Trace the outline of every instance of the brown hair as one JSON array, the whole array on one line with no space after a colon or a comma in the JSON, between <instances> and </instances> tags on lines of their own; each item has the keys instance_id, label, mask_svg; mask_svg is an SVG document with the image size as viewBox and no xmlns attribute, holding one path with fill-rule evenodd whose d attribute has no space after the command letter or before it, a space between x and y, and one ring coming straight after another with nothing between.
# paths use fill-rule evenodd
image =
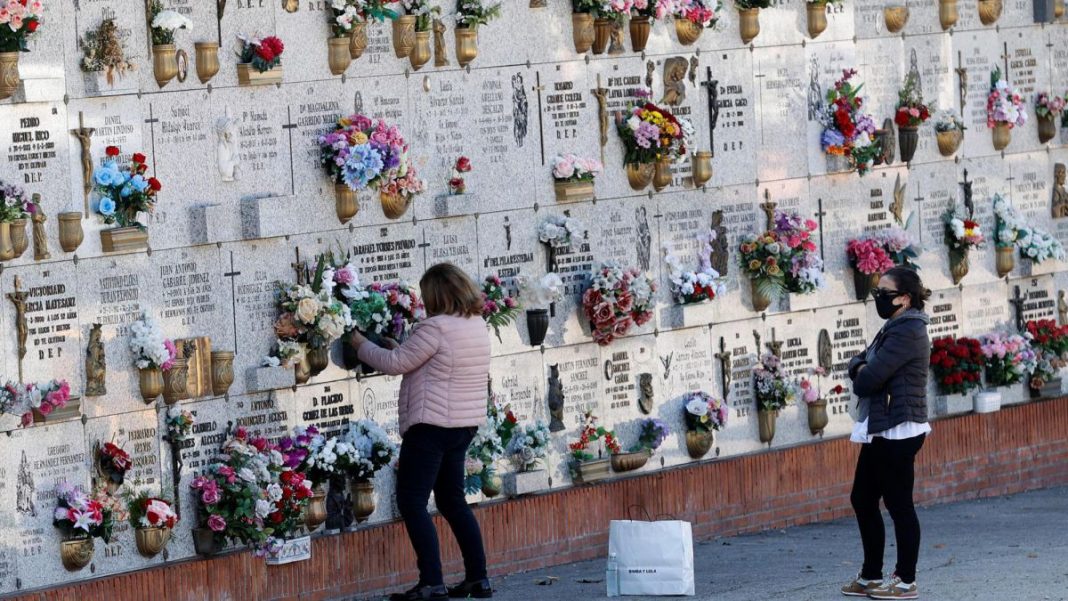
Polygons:
<instances>
[{"instance_id":1,"label":"brown hair","mask_svg":"<svg viewBox=\"0 0 1068 601\"><path fill-rule=\"evenodd\" d=\"M474 282L463 270L449 263L439 263L429 268L421 278L419 284L428 316L443 315L453 315L462 317L481 316L483 303L481 292Z\"/></svg>"}]
</instances>

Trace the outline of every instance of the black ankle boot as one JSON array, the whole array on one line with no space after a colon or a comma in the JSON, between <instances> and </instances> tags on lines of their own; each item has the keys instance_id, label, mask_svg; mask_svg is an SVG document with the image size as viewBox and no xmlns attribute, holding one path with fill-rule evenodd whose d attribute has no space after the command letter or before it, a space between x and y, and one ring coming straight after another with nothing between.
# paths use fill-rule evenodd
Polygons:
<instances>
[{"instance_id":1,"label":"black ankle boot","mask_svg":"<svg viewBox=\"0 0 1068 601\"><path fill-rule=\"evenodd\" d=\"M493 590L488 579L484 579L476 581L465 581L452 587L448 587L448 596L451 598L470 598L481 599L492 598L493 594Z\"/></svg>"},{"instance_id":2,"label":"black ankle boot","mask_svg":"<svg viewBox=\"0 0 1068 601\"><path fill-rule=\"evenodd\" d=\"M390 601L444 601L450 598L449 591L444 585L416 585L416 586L402 593L395 593L390 596Z\"/></svg>"}]
</instances>

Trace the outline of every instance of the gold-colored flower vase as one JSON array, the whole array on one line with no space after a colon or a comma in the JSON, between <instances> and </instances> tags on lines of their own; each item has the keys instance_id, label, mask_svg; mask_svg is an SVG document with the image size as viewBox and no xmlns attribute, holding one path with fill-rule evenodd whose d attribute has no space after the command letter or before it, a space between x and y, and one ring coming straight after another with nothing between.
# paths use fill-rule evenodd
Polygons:
<instances>
[{"instance_id":1,"label":"gold-colored flower vase","mask_svg":"<svg viewBox=\"0 0 1068 601\"><path fill-rule=\"evenodd\" d=\"M197 42L194 44L195 52L196 70L199 81L204 85L209 81L218 73L220 66L218 55L219 45L217 42Z\"/></svg>"},{"instance_id":2,"label":"gold-colored flower vase","mask_svg":"<svg viewBox=\"0 0 1068 601\"><path fill-rule=\"evenodd\" d=\"M907 23L909 16L909 11L908 6L896 6L886 7L883 9L884 15L884 20L888 31L892 33L898 33L904 29Z\"/></svg>"},{"instance_id":3,"label":"gold-colored flower vase","mask_svg":"<svg viewBox=\"0 0 1068 601\"><path fill-rule=\"evenodd\" d=\"M171 529L167 528L160 527L156 528L135 528L135 540L138 551L141 555L147 558L152 558L159 554L164 548L170 539L171 535Z\"/></svg>"},{"instance_id":4,"label":"gold-colored flower vase","mask_svg":"<svg viewBox=\"0 0 1068 601\"><path fill-rule=\"evenodd\" d=\"M457 27L455 30L455 50L458 63L460 67L465 67L472 62L477 56L478 52L477 27Z\"/></svg>"},{"instance_id":5,"label":"gold-colored flower vase","mask_svg":"<svg viewBox=\"0 0 1068 601\"><path fill-rule=\"evenodd\" d=\"M188 398L189 394L188 389L188 360L182 357L174 358L173 366L163 373L164 386L163 391L164 402L168 405L172 405L182 399Z\"/></svg>"},{"instance_id":6,"label":"gold-colored flower vase","mask_svg":"<svg viewBox=\"0 0 1068 601\"><path fill-rule=\"evenodd\" d=\"M621 453L612 454L610 459L612 471L617 472L624 472L637 470L644 466L650 458L650 453L646 450L643 450L635 452Z\"/></svg>"},{"instance_id":7,"label":"gold-colored flower vase","mask_svg":"<svg viewBox=\"0 0 1068 601\"><path fill-rule=\"evenodd\" d=\"M555 198L558 203L568 203L592 200L595 195L595 184L591 181L555 181L554 186Z\"/></svg>"},{"instance_id":8,"label":"gold-colored flower vase","mask_svg":"<svg viewBox=\"0 0 1068 601\"><path fill-rule=\"evenodd\" d=\"M829 422L827 410L827 401L824 399L820 399L808 404L808 423L810 431L812 435L822 434Z\"/></svg>"},{"instance_id":9,"label":"gold-colored flower vase","mask_svg":"<svg viewBox=\"0 0 1068 601\"><path fill-rule=\"evenodd\" d=\"M392 220L398 219L405 214L409 206L409 199L401 194L396 194L380 192L380 201L385 217Z\"/></svg>"},{"instance_id":10,"label":"gold-colored flower vase","mask_svg":"<svg viewBox=\"0 0 1068 601\"><path fill-rule=\"evenodd\" d=\"M310 348L306 351L306 355L311 376L316 376L326 369L329 364L329 346Z\"/></svg>"},{"instance_id":11,"label":"gold-colored flower vase","mask_svg":"<svg viewBox=\"0 0 1068 601\"><path fill-rule=\"evenodd\" d=\"M658 160L655 164L655 169L652 183L655 191L659 192L671 185L673 180L672 167L672 158L666 157Z\"/></svg>"},{"instance_id":12,"label":"gold-colored flower vase","mask_svg":"<svg viewBox=\"0 0 1068 601\"><path fill-rule=\"evenodd\" d=\"M161 88L165 87L170 81L178 75L178 65L176 55L176 46L173 44L161 44L152 46L153 62L153 72L158 85Z\"/></svg>"},{"instance_id":13,"label":"gold-colored flower vase","mask_svg":"<svg viewBox=\"0 0 1068 601\"><path fill-rule=\"evenodd\" d=\"M1054 5L1054 18L1059 19L1063 17L1065 13L1065 0L1055 0Z\"/></svg>"},{"instance_id":14,"label":"gold-colored flower vase","mask_svg":"<svg viewBox=\"0 0 1068 601\"><path fill-rule=\"evenodd\" d=\"M320 486L313 489L313 493L305 511L305 526L309 532L314 531L325 522L328 516L326 501L327 494L325 489Z\"/></svg>"},{"instance_id":15,"label":"gold-colored flower vase","mask_svg":"<svg viewBox=\"0 0 1068 601\"><path fill-rule=\"evenodd\" d=\"M761 443L770 443L773 439L775 435L776 422L778 411L771 411L760 409L758 411L758 421L759 439Z\"/></svg>"},{"instance_id":16,"label":"gold-colored flower vase","mask_svg":"<svg viewBox=\"0 0 1068 601\"><path fill-rule=\"evenodd\" d=\"M162 373L159 368L144 368L139 370L139 388L143 401L147 404L154 402L162 393L164 389L164 382Z\"/></svg>"},{"instance_id":17,"label":"gold-colored flower vase","mask_svg":"<svg viewBox=\"0 0 1068 601\"><path fill-rule=\"evenodd\" d=\"M354 21L351 35L349 39L349 51L351 59L355 60L361 57L364 53L368 45L367 28L367 23L360 21Z\"/></svg>"},{"instance_id":18,"label":"gold-colored flower vase","mask_svg":"<svg viewBox=\"0 0 1068 601\"><path fill-rule=\"evenodd\" d=\"M741 39L744 44L748 44L758 36L760 32L760 24L759 20L760 8L751 8L749 9L739 9L739 30Z\"/></svg>"},{"instance_id":19,"label":"gold-colored flower vase","mask_svg":"<svg viewBox=\"0 0 1068 601\"><path fill-rule=\"evenodd\" d=\"M14 258L21 257L28 247L29 243L27 235L27 226L28 220L26 218L13 220L10 225L10 232L11 242L14 252Z\"/></svg>"},{"instance_id":20,"label":"gold-colored flower vase","mask_svg":"<svg viewBox=\"0 0 1068 601\"><path fill-rule=\"evenodd\" d=\"M700 25L686 18L677 16L674 20L676 34L680 45L687 46L694 44L700 37L703 32L704 28Z\"/></svg>"},{"instance_id":21,"label":"gold-colored flower vase","mask_svg":"<svg viewBox=\"0 0 1068 601\"><path fill-rule=\"evenodd\" d=\"M308 382L311 377L311 370L307 352L305 352L300 361L296 362L294 366L295 384L304 384Z\"/></svg>"},{"instance_id":22,"label":"gold-colored flower vase","mask_svg":"<svg viewBox=\"0 0 1068 601\"><path fill-rule=\"evenodd\" d=\"M709 151L699 151L691 156L691 177L695 188L700 188L710 181L713 175L713 168L712 164L713 154Z\"/></svg>"},{"instance_id":23,"label":"gold-colored flower vase","mask_svg":"<svg viewBox=\"0 0 1068 601\"><path fill-rule=\"evenodd\" d=\"M226 395L234 380L233 362L235 354L229 351L212 351L211 356L212 390L213 395L217 397Z\"/></svg>"},{"instance_id":24,"label":"gold-colored flower vase","mask_svg":"<svg viewBox=\"0 0 1068 601\"><path fill-rule=\"evenodd\" d=\"M597 18L594 22L594 27L595 35L591 50L596 55L602 54L607 50L611 37L614 24L613 20L609 19Z\"/></svg>"},{"instance_id":25,"label":"gold-colored flower vase","mask_svg":"<svg viewBox=\"0 0 1068 601\"><path fill-rule=\"evenodd\" d=\"M18 89L20 82L19 69L18 71L19 52L0 52L0 100L11 97Z\"/></svg>"},{"instance_id":26,"label":"gold-colored flower vase","mask_svg":"<svg viewBox=\"0 0 1068 601\"><path fill-rule=\"evenodd\" d=\"M953 156L959 148L962 138L962 132L959 130L953 130L949 131L940 131L936 132L936 138L939 151L942 156L947 157Z\"/></svg>"},{"instance_id":27,"label":"gold-colored flower vase","mask_svg":"<svg viewBox=\"0 0 1068 601\"><path fill-rule=\"evenodd\" d=\"M815 39L825 31L828 25L826 3L822 2L806 2L807 26L808 32L811 39Z\"/></svg>"},{"instance_id":28,"label":"gold-colored flower vase","mask_svg":"<svg viewBox=\"0 0 1068 601\"><path fill-rule=\"evenodd\" d=\"M408 57L415 45L416 41L415 31L416 19L415 15L401 15L394 19L392 23L392 41L396 58L404 58Z\"/></svg>"},{"instance_id":29,"label":"gold-colored flower vase","mask_svg":"<svg viewBox=\"0 0 1068 601\"><path fill-rule=\"evenodd\" d=\"M978 9L980 20L983 25L991 25L997 22L1002 13L1003 7L1003 0L978 0Z\"/></svg>"},{"instance_id":30,"label":"gold-colored flower vase","mask_svg":"<svg viewBox=\"0 0 1068 601\"><path fill-rule=\"evenodd\" d=\"M336 76L344 74L351 63L352 59L350 52L350 38L344 37L332 37L328 39L328 63L331 73Z\"/></svg>"},{"instance_id":31,"label":"gold-colored flower vase","mask_svg":"<svg viewBox=\"0 0 1068 601\"><path fill-rule=\"evenodd\" d=\"M958 0L939 0L939 20L943 31L948 30L956 24L959 18L958 7Z\"/></svg>"},{"instance_id":32,"label":"gold-colored flower vase","mask_svg":"<svg viewBox=\"0 0 1068 601\"><path fill-rule=\"evenodd\" d=\"M588 13L572 13L573 39L575 51L580 54L584 54L590 50L594 42L595 37L594 20L592 15Z\"/></svg>"},{"instance_id":33,"label":"gold-colored flower vase","mask_svg":"<svg viewBox=\"0 0 1068 601\"><path fill-rule=\"evenodd\" d=\"M344 183L336 183L334 187L335 191L335 201L336 213L340 223L345 224L349 221L358 213L359 207L358 203L357 192Z\"/></svg>"},{"instance_id":34,"label":"gold-colored flower vase","mask_svg":"<svg viewBox=\"0 0 1068 601\"><path fill-rule=\"evenodd\" d=\"M772 299L768 296L761 292L757 279L750 279L750 283L752 303L754 311L760 313L766 311L770 305Z\"/></svg>"},{"instance_id":35,"label":"gold-colored flower vase","mask_svg":"<svg viewBox=\"0 0 1068 601\"><path fill-rule=\"evenodd\" d=\"M491 475L483 479L482 484L481 491L486 498L493 498L501 494L503 487L503 480L501 476L498 472L494 471Z\"/></svg>"},{"instance_id":36,"label":"gold-colored flower vase","mask_svg":"<svg viewBox=\"0 0 1068 601\"><path fill-rule=\"evenodd\" d=\"M998 151L1004 150L1011 142L1011 129L1009 124L1004 122L997 122L992 131L992 141L994 149Z\"/></svg>"},{"instance_id":37,"label":"gold-colored flower vase","mask_svg":"<svg viewBox=\"0 0 1068 601\"><path fill-rule=\"evenodd\" d=\"M425 65L430 59L432 55L430 40L431 31L417 31L415 34L415 44L410 53L409 58L412 69L417 71Z\"/></svg>"},{"instance_id":38,"label":"gold-colored flower vase","mask_svg":"<svg viewBox=\"0 0 1068 601\"><path fill-rule=\"evenodd\" d=\"M643 52L647 45L651 30L651 17L646 16L644 17L632 17L629 22L632 50L637 53Z\"/></svg>"},{"instance_id":39,"label":"gold-colored flower vase","mask_svg":"<svg viewBox=\"0 0 1068 601\"><path fill-rule=\"evenodd\" d=\"M11 235L11 222L0 222L0 261L7 261L15 258L15 254L14 247Z\"/></svg>"},{"instance_id":40,"label":"gold-colored flower vase","mask_svg":"<svg viewBox=\"0 0 1068 601\"><path fill-rule=\"evenodd\" d=\"M1045 144L1054 139L1057 134L1057 125L1055 119L1051 114L1046 116L1037 116L1036 120L1038 129L1038 136L1041 144Z\"/></svg>"},{"instance_id":41,"label":"gold-colored flower vase","mask_svg":"<svg viewBox=\"0 0 1068 601\"><path fill-rule=\"evenodd\" d=\"M66 252L73 252L77 250L84 238L84 232L81 224L82 216L82 212L62 212L57 215L59 227L59 240L61 248Z\"/></svg>"},{"instance_id":42,"label":"gold-colored flower vase","mask_svg":"<svg viewBox=\"0 0 1068 601\"><path fill-rule=\"evenodd\" d=\"M996 246L996 270L999 278L1002 278L1011 273L1015 266L1015 246Z\"/></svg>"},{"instance_id":43,"label":"gold-colored flower vase","mask_svg":"<svg viewBox=\"0 0 1068 601\"><path fill-rule=\"evenodd\" d=\"M686 433L686 445L689 456L694 459L699 459L705 456L711 450L714 440L714 435L712 431L704 432L689 430Z\"/></svg>"},{"instance_id":44,"label":"gold-colored flower vase","mask_svg":"<svg viewBox=\"0 0 1068 601\"><path fill-rule=\"evenodd\" d=\"M959 285L963 279L969 272L969 261L968 252L959 250L950 249L949 253L950 267L951 274L954 285Z\"/></svg>"},{"instance_id":45,"label":"gold-colored flower vase","mask_svg":"<svg viewBox=\"0 0 1068 601\"><path fill-rule=\"evenodd\" d=\"M351 481L349 486L353 512L354 517L359 524L365 521L375 512L375 503L374 484L370 481Z\"/></svg>"},{"instance_id":46,"label":"gold-colored flower vase","mask_svg":"<svg viewBox=\"0 0 1068 601\"><path fill-rule=\"evenodd\" d=\"M649 186L652 181L656 167L655 163L626 163L626 172L629 184L632 189L639 192Z\"/></svg>"},{"instance_id":47,"label":"gold-colored flower vase","mask_svg":"<svg viewBox=\"0 0 1068 601\"><path fill-rule=\"evenodd\" d=\"M69 571L77 571L82 569L90 563L94 554L94 543L92 538L83 538L85 539L66 540L61 542L61 559L64 567Z\"/></svg>"},{"instance_id":48,"label":"gold-colored flower vase","mask_svg":"<svg viewBox=\"0 0 1068 601\"><path fill-rule=\"evenodd\" d=\"M137 227L120 227L100 230L100 239L103 252L118 252L147 250L148 246L148 232Z\"/></svg>"}]
</instances>

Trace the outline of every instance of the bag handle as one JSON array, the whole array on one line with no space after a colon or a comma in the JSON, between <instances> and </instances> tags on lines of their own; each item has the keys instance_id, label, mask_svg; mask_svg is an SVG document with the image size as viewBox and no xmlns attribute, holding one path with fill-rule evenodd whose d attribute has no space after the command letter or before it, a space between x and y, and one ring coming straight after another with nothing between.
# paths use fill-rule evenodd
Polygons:
<instances>
[{"instance_id":1,"label":"bag handle","mask_svg":"<svg viewBox=\"0 0 1068 601\"><path fill-rule=\"evenodd\" d=\"M664 518L670 519L672 521L680 521L676 516L672 514L662 513L655 516L657 521L658 521Z\"/></svg>"},{"instance_id":2,"label":"bag handle","mask_svg":"<svg viewBox=\"0 0 1068 601\"><path fill-rule=\"evenodd\" d=\"M642 505L638 504L634 504L627 507L627 518L632 521L641 521L639 520L634 520L632 510L636 508L640 510L645 517L645 521L654 521L652 517L646 508Z\"/></svg>"}]
</instances>

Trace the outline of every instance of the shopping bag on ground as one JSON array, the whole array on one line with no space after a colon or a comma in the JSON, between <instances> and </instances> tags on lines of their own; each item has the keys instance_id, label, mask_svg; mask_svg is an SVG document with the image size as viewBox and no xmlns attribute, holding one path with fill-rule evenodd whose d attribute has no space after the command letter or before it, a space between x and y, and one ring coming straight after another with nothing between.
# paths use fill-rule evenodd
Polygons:
<instances>
[{"instance_id":1,"label":"shopping bag on ground","mask_svg":"<svg viewBox=\"0 0 1068 601\"><path fill-rule=\"evenodd\" d=\"M618 585L608 582L609 591L615 587L620 595L695 595L692 528L688 521L615 521L610 522L609 543L609 559L615 562L615 570L610 569L606 576L611 578L614 570Z\"/></svg>"}]
</instances>

